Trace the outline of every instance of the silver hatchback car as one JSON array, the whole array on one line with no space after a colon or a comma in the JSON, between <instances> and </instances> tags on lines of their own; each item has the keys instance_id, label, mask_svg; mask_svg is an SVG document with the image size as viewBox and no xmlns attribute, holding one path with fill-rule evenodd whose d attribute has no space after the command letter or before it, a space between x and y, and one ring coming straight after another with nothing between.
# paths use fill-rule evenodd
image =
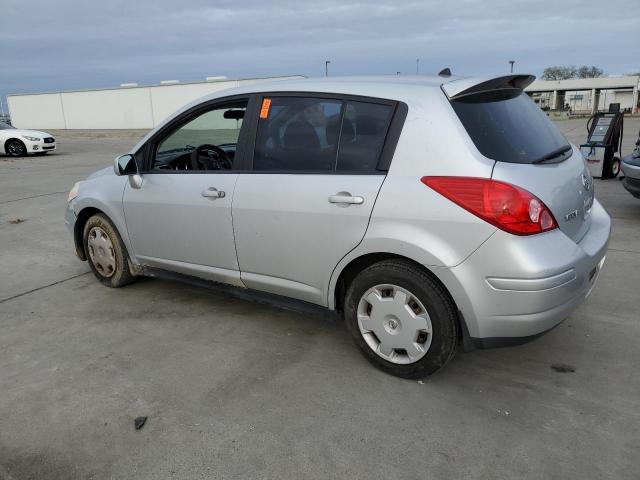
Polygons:
<instances>
[{"instance_id":1,"label":"silver hatchback car","mask_svg":"<svg viewBox=\"0 0 640 480\"><path fill-rule=\"evenodd\" d=\"M226 286L227 291L250 292L264 299L318 306L341 312L352 337L368 359L389 373L409 378L426 376L447 364L460 344L466 349L511 345L525 342L558 325L591 291L604 261L610 235L611 220L594 195L594 183L582 157L522 90L534 79L530 75L512 75L493 78L419 77L308 79L256 85L218 92L187 106L154 129L127 154L117 158L113 166L95 173L71 189L66 216L79 258L87 261L97 278L108 287L121 287L143 274Z\"/></svg>"}]
</instances>

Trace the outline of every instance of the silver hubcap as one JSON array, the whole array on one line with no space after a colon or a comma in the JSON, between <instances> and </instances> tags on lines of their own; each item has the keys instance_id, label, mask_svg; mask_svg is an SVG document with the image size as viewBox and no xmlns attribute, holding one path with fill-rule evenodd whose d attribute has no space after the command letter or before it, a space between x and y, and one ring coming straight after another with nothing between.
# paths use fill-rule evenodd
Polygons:
<instances>
[{"instance_id":1,"label":"silver hubcap","mask_svg":"<svg viewBox=\"0 0 640 480\"><path fill-rule=\"evenodd\" d=\"M427 353L432 341L432 324L426 309L417 297L407 290L395 285L385 284L376 286L366 291L359 301L357 314L360 331L367 345L379 356L390 362L398 364L407 364L416 362Z\"/></svg>"},{"instance_id":2,"label":"silver hubcap","mask_svg":"<svg viewBox=\"0 0 640 480\"><path fill-rule=\"evenodd\" d=\"M99 227L94 227L89 231L88 238L88 246L90 258L93 264L100 274L107 278L112 276L115 272L116 268L116 260L113 245L110 239L103 229Z\"/></svg>"}]
</instances>

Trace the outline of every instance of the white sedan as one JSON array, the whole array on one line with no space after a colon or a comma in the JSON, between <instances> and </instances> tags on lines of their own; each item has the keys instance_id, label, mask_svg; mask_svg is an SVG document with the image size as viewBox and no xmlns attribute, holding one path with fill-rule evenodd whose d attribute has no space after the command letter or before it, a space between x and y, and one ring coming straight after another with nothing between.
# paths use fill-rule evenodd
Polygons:
<instances>
[{"instance_id":1,"label":"white sedan","mask_svg":"<svg viewBox=\"0 0 640 480\"><path fill-rule=\"evenodd\" d=\"M0 154L3 154L16 157L23 156L32 153L42 155L56 149L55 139L51 134L41 131L17 129L5 123L0 122Z\"/></svg>"}]
</instances>

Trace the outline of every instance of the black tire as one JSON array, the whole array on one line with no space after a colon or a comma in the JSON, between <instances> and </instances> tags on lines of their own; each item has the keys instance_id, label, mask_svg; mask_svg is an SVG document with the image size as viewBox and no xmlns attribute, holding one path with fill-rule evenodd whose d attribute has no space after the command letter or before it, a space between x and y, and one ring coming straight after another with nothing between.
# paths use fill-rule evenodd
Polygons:
<instances>
[{"instance_id":1,"label":"black tire","mask_svg":"<svg viewBox=\"0 0 640 480\"><path fill-rule=\"evenodd\" d=\"M121 287L133 282L136 277L131 273L129 256L125 246L117 230L109 219L103 214L96 214L89 218L84 226L83 235L83 244L88 262L92 271L98 280L104 285L113 288ZM95 264L89 245L89 235L96 226L106 234L112 245L113 255L115 259L115 268L111 271L107 272L101 271L101 266Z\"/></svg>"},{"instance_id":2,"label":"black tire","mask_svg":"<svg viewBox=\"0 0 640 480\"><path fill-rule=\"evenodd\" d=\"M618 157L614 157L611 161L609 175L611 178L615 178L619 175L621 167L620 159Z\"/></svg>"},{"instance_id":3,"label":"black tire","mask_svg":"<svg viewBox=\"0 0 640 480\"><path fill-rule=\"evenodd\" d=\"M348 287L343 306L346 325L354 340L368 360L387 373L404 378L424 378L445 366L455 355L459 337L457 310L454 303L442 285L427 272L409 261L398 259L382 261L368 267L359 273ZM382 284L392 284L407 290L417 297L425 307L431 321L433 333L430 346L425 355L415 363L397 364L378 356L366 342L359 328L357 315L359 300L370 288Z\"/></svg>"},{"instance_id":4,"label":"black tire","mask_svg":"<svg viewBox=\"0 0 640 480\"><path fill-rule=\"evenodd\" d=\"M12 157L17 157L26 156L27 152L25 144L21 141L17 139L8 139L5 144L5 150L6 154Z\"/></svg>"}]
</instances>

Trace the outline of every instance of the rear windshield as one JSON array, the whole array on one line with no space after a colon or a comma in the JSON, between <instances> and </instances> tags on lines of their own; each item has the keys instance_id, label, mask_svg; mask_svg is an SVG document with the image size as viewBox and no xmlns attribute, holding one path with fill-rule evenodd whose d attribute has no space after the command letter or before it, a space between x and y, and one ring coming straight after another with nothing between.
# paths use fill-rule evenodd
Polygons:
<instances>
[{"instance_id":1,"label":"rear windshield","mask_svg":"<svg viewBox=\"0 0 640 480\"><path fill-rule=\"evenodd\" d=\"M569 156L570 152L568 142L543 112L524 92L509 90L472 95L451 101L453 108L479 151L486 157L503 162L526 164L555 159L562 160L563 155Z\"/></svg>"}]
</instances>

